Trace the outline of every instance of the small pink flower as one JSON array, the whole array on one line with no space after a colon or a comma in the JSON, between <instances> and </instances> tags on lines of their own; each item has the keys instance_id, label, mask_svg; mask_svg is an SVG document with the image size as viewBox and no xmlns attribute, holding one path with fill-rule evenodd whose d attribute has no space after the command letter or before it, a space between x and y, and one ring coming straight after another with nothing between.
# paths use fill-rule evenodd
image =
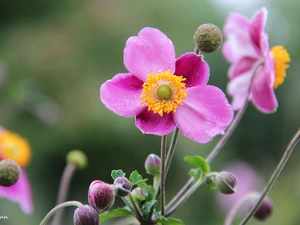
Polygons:
<instances>
[{"instance_id":1,"label":"small pink flower","mask_svg":"<svg viewBox=\"0 0 300 225\"><path fill-rule=\"evenodd\" d=\"M29 214L33 213L33 206L31 192L30 184L25 172L22 168L29 164L31 152L28 142L17 134L14 133L0 127L0 161L3 159L12 159L19 164L22 169L20 175L19 180L13 186L7 187L0 186L0 197L6 198L10 200L19 204L24 213Z\"/></svg>"},{"instance_id":2,"label":"small pink flower","mask_svg":"<svg viewBox=\"0 0 300 225\"><path fill-rule=\"evenodd\" d=\"M137 36L130 37L127 41L124 51L124 64L130 73L121 73L116 75L110 80L101 85L100 92L100 96L101 100L108 109L121 116L128 117L136 117L136 126L145 134L165 135L171 132L174 128L176 124L183 134L189 138L200 143L204 143L209 142L216 134L224 134L224 131L233 118L233 112L224 94L219 88L207 85L209 74L209 65L203 60L203 56L196 55L195 53L186 53L176 59L174 47L170 39L158 29L150 28L143 28Z\"/></svg>"},{"instance_id":3,"label":"small pink flower","mask_svg":"<svg viewBox=\"0 0 300 225\"><path fill-rule=\"evenodd\" d=\"M250 20L240 14L232 13L228 17L224 27L224 33L227 39L223 46L223 53L226 60L232 64L229 70L228 75L230 80L227 88L228 92L233 98L232 106L234 110L238 110L244 105L247 98L252 101L256 108L264 113L271 113L276 111L278 105L274 90L278 86L282 83L286 75L285 71L288 67L290 60L288 53L282 46L276 46L269 50L268 36L264 31L267 18L267 12L266 8L262 8L254 14L253 18ZM248 91L251 84L252 80L252 84L249 96L248 95Z\"/></svg>"}]
</instances>

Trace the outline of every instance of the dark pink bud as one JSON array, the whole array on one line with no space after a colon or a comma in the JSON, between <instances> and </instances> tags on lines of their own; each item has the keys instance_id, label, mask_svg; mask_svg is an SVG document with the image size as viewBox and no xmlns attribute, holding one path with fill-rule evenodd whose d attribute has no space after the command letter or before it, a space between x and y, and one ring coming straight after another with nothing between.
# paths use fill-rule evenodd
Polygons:
<instances>
[{"instance_id":1,"label":"dark pink bud","mask_svg":"<svg viewBox=\"0 0 300 225\"><path fill-rule=\"evenodd\" d=\"M114 203L115 199L114 189L113 186L98 180L91 182L88 193L88 199L90 206L91 206L96 209L97 212L102 212L106 211L110 208L111 208Z\"/></svg>"},{"instance_id":2,"label":"dark pink bud","mask_svg":"<svg viewBox=\"0 0 300 225\"><path fill-rule=\"evenodd\" d=\"M83 205L75 210L73 218L74 224L75 225L98 225L99 223L99 216L96 210L92 207L88 205Z\"/></svg>"},{"instance_id":3,"label":"dark pink bud","mask_svg":"<svg viewBox=\"0 0 300 225\"><path fill-rule=\"evenodd\" d=\"M271 200L270 200L267 196L263 201L261 205L254 215L254 219L255 218L258 220L263 221L270 217L272 213L273 209L273 205ZM250 209L252 209L252 208L256 202L253 202Z\"/></svg>"},{"instance_id":4,"label":"dark pink bud","mask_svg":"<svg viewBox=\"0 0 300 225\"><path fill-rule=\"evenodd\" d=\"M120 197L124 197L128 195L130 193L132 186L131 182L125 177L117 177L114 182L114 186L115 194Z\"/></svg>"}]
</instances>

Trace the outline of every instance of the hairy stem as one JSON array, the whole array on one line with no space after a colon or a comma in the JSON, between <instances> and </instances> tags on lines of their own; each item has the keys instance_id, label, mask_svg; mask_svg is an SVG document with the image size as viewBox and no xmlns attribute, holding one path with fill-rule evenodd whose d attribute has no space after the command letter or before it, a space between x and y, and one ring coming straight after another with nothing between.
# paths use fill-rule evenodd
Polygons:
<instances>
[{"instance_id":1,"label":"hairy stem","mask_svg":"<svg viewBox=\"0 0 300 225\"><path fill-rule=\"evenodd\" d=\"M47 222L56 211L62 208L70 206L74 206L79 208L80 207L84 205L80 202L76 201L67 201L69 202L65 202L58 205L49 212L48 213L44 218L40 224L41 225L46 225Z\"/></svg>"},{"instance_id":2,"label":"hairy stem","mask_svg":"<svg viewBox=\"0 0 300 225\"><path fill-rule=\"evenodd\" d=\"M160 183L161 201L161 215L164 216L165 210L165 164L166 152L167 136L165 135L162 136L161 145L161 160L160 177Z\"/></svg>"}]
</instances>

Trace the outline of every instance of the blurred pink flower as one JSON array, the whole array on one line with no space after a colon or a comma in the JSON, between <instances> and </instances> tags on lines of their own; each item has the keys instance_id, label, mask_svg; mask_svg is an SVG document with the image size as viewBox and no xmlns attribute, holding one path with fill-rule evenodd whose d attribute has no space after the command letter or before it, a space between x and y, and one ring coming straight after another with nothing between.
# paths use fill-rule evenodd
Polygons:
<instances>
[{"instance_id":1,"label":"blurred pink flower","mask_svg":"<svg viewBox=\"0 0 300 225\"><path fill-rule=\"evenodd\" d=\"M249 165L243 162L236 162L231 164L223 170L233 173L237 178L237 184L236 191L234 194L228 195L224 195L220 193L217 194L216 198L218 205L223 212L226 213L240 200L247 195L252 192L259 191L262 189L262 180L261 178L255 170ZM249 210L249 204L247 205L246 203L246 206L242 208L241 212L245 212L245 210Z\"/></svg>"},{"instance_id":2,"label":"blurred pink flower","mask_svg":"<svg viewBox=\"0 0 300 225\"><path fill-rule=\"evenodd\" d=\"M224 33L227 39L223 46L222 51L226 60L232 64L228 72L229 80L230 80L227 87L228 92L233 98L232 106L234 110L241 109L246 100L251 100L255 107L263 113L271 113L276 111L278 105L274 90L278 86L283 82L286 75L285 71L288 67L290 60L288 53L282 46L273 47L270 52L268 40L268 36L264 31L267 18L267 11L265 7L256 12L251 20L237 13L231 13L227 19L224 28ZM247 99L248 91L252 81L250 93Z\"/></svg>"},{"instance_id":3,"label":"blurred pink flower","mask_svg":"<svg viewBox=\"0 0 300 225\"><path fill-rule=\"evenodd\" d=\"M21 171L19 180L13 186L7 187L0 186L0 197L6 198L10 200L19 204L24 213L29 214L33 213L33 208L31 192L30 184L23 168L29 163L31 152L28 142L17 134L11 132L7 130L0 127L0 160L5 159L12 159L21 166L22 170Z\"/></svg>"},{"instance_id":4,"label":"blurred pink flower","mask_svg":"<svg viewBox=\"0 0 300 225\"><path fill-rule=\"evenodd\" d=\"M175 60L175 52L173 44L169 38L159 30L154 28L143 28L137 36L130 37L127 41L124 51L124 64L130 73L121 73L116 75L110 80L101 85L100 92L100 96L101 100L108 109L121 116L128 117L136 117L136 126L145 134L165 135L171 132L176 125L186 137L200 143L204 143L209 142L216 134L224 134L224 131L233 118L233 112L224 94L219 88L207 85L209 74L209 65L203 60L203 56L192 53L186 53Z\"/></svg>"}]
</instances>

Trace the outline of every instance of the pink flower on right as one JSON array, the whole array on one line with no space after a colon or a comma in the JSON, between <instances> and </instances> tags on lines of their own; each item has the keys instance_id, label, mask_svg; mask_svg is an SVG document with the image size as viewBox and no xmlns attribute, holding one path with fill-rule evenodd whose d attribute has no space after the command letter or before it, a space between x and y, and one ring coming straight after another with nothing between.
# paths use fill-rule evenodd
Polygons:
<instances>
[{"instance_id":1,"label":"pink flower on right","mask_svg":"<svg viewBox=\"0 0 300 225\"><path fill-rule=\"evenodd\" d=\"M262 8L253 15L251 20L237 13L231 13L227 19L224 28L224 33L226 40L223 46L222 51L225 58L232 65L228 71L229 81L227 88L228 94L233 97L232 106L234 110L238 110L242 108L246 101L251 100L254 106L263 113L272 113L276 111L278 104L274 91L275 88L282 84L286 75L286 70L289 66L290 58L286 50L281 46L275 46L270 51L268 40L268 36L264 31L268 13L266 8Z\"/></svg>"}]
</instances>

